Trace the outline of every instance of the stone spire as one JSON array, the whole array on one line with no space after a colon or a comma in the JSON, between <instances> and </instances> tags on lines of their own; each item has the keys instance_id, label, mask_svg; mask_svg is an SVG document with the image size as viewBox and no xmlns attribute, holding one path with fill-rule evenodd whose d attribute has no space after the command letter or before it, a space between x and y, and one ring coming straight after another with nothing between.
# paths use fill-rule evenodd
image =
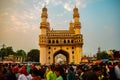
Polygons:
<instances>
[{"instance_id":1,"label":"stone spire","mask_svg":"<svg viewBox=\"0 0 120 80\"><path fill-rule=\"evenodd\" d=\"M69 26L69 30L72 31L74 30L73 23L74 22L70 21Z\"/></svg>"},{"instance_id":2,"label":"stone spire","mask_svg":"<svg viewBox=\"0 0 120 80\"><path fill-rule=\"evenodd\" d=\"M48 18L47 9L45 5L42 9L41 19L42 18Z\"/></svg>"},{"instance_id":3,"label":"stone spire","mask_svg":"<svg viewBox=\"0 0 120 80\"><path fill-rule=\"evenodd\" d=\"M79 14L78 9L75 5L75 9L74 7L73 12L74 24L75 34L80 34L81 22L80 24L79 18Z\"/></svg>"},{"instance_id":4,"label":"stone spire","mask_svg":"<svg viewBox=\"0 0 120 80\"><path fill-rule=\"evenodd\" d=\"M48 21L47 23L48 14L47 13L47 9L45 5L42 9L41 20L40 26L41 32L42 34L46 35L48 30L50 30L50 25Z\"/></svg>"},{"instance_id":5,"label":"stone spire","mask_svg":"<svg viewBox=\"0 0 120 80\"><path fill-rule=\"evenodd\" d=\"M73 18L77 18L75 17L79 18L78 8L75 6L74 10L73 8L74 15L73 13Z\"/></svg>"}]
</instances>

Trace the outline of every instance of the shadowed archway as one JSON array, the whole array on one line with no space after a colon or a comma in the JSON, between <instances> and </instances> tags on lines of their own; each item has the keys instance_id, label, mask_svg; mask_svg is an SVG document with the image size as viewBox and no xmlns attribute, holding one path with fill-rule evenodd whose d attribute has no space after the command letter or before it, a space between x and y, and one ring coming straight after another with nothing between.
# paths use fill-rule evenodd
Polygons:
<instances>
[{"instance_id":1,"label":"shadowed archway","mask_svg":"<svg viewBox=\"0 0 120 80\"><path fill-rule=\"evenodd\" d=\"M66 61L64 62L69 63L69 55L66 51L60 50L56 52L55 52L53 56L53 63L57 62L55 60L55 58L56 56L61 54L63 56L66 58Z\"/></svg>"}]
</instances>

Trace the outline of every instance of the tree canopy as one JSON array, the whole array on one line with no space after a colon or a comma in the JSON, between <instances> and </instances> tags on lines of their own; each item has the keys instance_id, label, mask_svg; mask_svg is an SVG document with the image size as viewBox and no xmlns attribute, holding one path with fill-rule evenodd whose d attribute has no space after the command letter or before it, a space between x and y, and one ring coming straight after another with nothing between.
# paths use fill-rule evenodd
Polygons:
<instances>
[{"instance_id":1,"label":"tree canopy","mask_svg":"<svg viewBox=\"0 0 120 80\"><path fill-rule=\"evenodd\" d=\"M2 61L3 60L5 56L12 55L14 55L16 53L12 50L14 49L10 46L11 47L5 47L7 48L4 47L0 49L0 57L2 57Z\"/></svg>"},{"instance_id":2,"label":"tree canopy","mask_svg":"<svg viewBox=\"0 0 120 80\"><path fill-rule=\"evenodd\" d=\"M97 58L100 59L108 59L109 57L106 51L101 51L103 52L97 53Z\"/></svg>"},{"instance_id":3,"label":"tree canopy","mask_svg":"<svg viewBox=\"0 0 120 80\"><path fill-rule=\"evenodd\" d=\"M16 56L26 56L26 52L25 51L21 49L22 50L17 50L16 52Z\"/></svg>"},{"instance_id":4,"label":"tree canopy","mask_svg":"<svg viewBox=\"0 0 120 80\"><path fill-rule=\"evenodd\" d=\"M29 53L28 51L27 57L29 62L30 61L39 62L39 50L37 49L32 49Z\"/></svg>"}]
</instances>

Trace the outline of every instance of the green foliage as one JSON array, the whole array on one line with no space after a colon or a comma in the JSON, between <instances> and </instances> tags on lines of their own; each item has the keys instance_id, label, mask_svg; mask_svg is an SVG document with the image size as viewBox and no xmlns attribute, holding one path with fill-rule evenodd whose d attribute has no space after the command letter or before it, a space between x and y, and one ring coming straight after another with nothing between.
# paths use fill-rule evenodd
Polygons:
<instances>
[{"instance_id":1,"label":"green foliage","mask_svg":"<svg viewBox=\"0 0 120 80\"><path fill-rule=\"evenodd\" d=\"M103 52L97 53L97 59L108 59L109 57L106 51L101 51Z\"/></svg>"},{"instance_id":2,"label":"green foliage","mask_svg":"<svg viewBox=\"0 0 120 80\"><path fill-rule=\"evenodd\" d=\"M39 50L37 49L33 49L29 52L28 53L27 55L28 61L39 62Z\"/></svg>"},{"instance_id":3,"label":"green foliage","mask_svg":"<svg viewBox=\"0 0 120 80\"><path fill-rule=\"evenodd\" d=\"M87 57L85 54L84 57Z\"/></svg>"},{"instance_id":4,"label":"green foliage","mask_svg":"<svg viewBox=\"0 0 120 80\"><path fill-rule=\"evenodd\" d=\"M29 51L31 52L28 52L27 56L25 51L21 49L22 50L16 50L18 51L14 52L12 47L4 47L0 49L0 59L1 57L3 61L5 56L6 57L10 55L13 55L17 57L23 57L21 58L26 59L26 56L28 60L26 61L30 61L39 62L39 50L37 49L33 49Z\"/></svg>"},{"instance_id":5,"label":"green foliage","mask_svg":"<svg viewBox=\"0 0 120 80\"><path fill-rule=\"evenodd\" d=\"M3 59L4 57L10 55L14 55L16 53L14 52L12 47L7 47L5 48L1 48L0 51L0 57L1 55Z\"/></svg>"},{"instance_id":6,"label":"green foliage","mask_svg":"<svg viewBox=\"0 0 120 80\"><path fill-rule=\"evenodd\" d=\"M12 47L6 47L6 51L7 55L14 55L16 53L14 52Z\"/></svg>"},{"instance_id":7,"label":"green foliage","mask_svg":"<svg viewBox=\"0 0 120 80\"><path fill-rule=\"evenodd\" d=\"M21 49L22 50L17 50L16 53L15 57L16 56L26 56L26 52L25 51Z\"/></svg>"}]
</instances>

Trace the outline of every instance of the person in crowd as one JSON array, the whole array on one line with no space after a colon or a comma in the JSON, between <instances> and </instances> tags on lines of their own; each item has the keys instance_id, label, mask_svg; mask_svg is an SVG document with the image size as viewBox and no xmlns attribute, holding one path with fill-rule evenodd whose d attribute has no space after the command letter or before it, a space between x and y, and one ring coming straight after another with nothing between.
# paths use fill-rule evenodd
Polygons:
<instances>
[{"instance_id":1,"label":"person in crowd","mask_svg":"<svg viewBox=\"0 0 120 80\"><path fill-rule=\"evenodd\" d=\"M109 76L109 80L117 80L116 74L115 73L115 69L116 63L113 63L113 68L110 69Z\"/></svg>"},{"instance_id":2,"label":"person in crowd","mask_svg":"<svg viewBox=\"0 0 120 80\"><path fill-rule=\"evenodd\" d=\"M30 73L31 67L29 63L27 66L27 72Z\"/></svg>"},{"instance_id":3,"label":"person in crowd","mask_svg":"<svg viewBox=\"0 0 120 80\"><path fill-rule=\"evenodd\" d=\"M101 75L101 71L100 67L99 67L95 65L93 68L93 70L86 71L84 74L83 79L84 80L99 80L99 76Z\"/></svg>"},{"instance_id":4,"label":"person in crowd","mask_svg":"<svg viewBox=\"0 0 120 80\"><path fill-rule=\"evenodd\" d=\"M67 80L74 80L75 78L74 69L71 65L69 69L68 68Z\"/></svg>"},{"instance_id":5,"label":"person in crowd","mask_svg":"<svg viewBox=\"0 0 120 80\"><path fill-rule=\"evenodd\" d=\"M83 80L83 77L85 72L84 65L81 65L77 68L79 68L79 75L80 73L79 78L81 80Z\"/></svg>"},{"instance_id":6,"label":"person in crowd","mask_svg":"<svg viewBox=\"0 0 120 80\"><path fill-rule=\"evenodd\" d=\"M49 70L47 74L46 75L46 80L56 80L57 77L54 71L54 65L49 65Z\"/></svg>"},{"instance_id":7,"label":"person in crowd","mask_svg":"<svg viewBox=\"0 0 120 80\"><path fill-rule=\"evenodd\" d=\"M30 76L29 75L24 65L19 69L20 76L19 74L18 80L28 80L28 77L26 76Z\"/></svg>"},{"instance_id":8,"label":"person in crowd","mask_svg":"<svg viewBox=\"0 0 120 80\"><path fill-rule=\"evenodd\" d=\"M47 75L47 74L50 70L51 68L49 64L46 68L45 73L45 79Z\"/></svg>"},{"instance_id":9,"label":"person in crowd","mask_svg":"<svg viewBox=\"0 0 120 80\"><path fill-rule=\"evenodd\" d=\"M115 72L117 80L120 80L120 60L115 67Z\"/></svg>"},{"instance_id":10,"label":"person in crowd","mask_svg":"<svg viewBox=\"0 0 120 80\"><path fill-rule=\"evenodd\" d=\"M75 71L74 69L75 79L73 80L80 80L79 76L80 76L79 64L78 66L77 64L76 69Z\"/></svg>"},{"instance_id":11,"label":"person in crowd","mask_svg":"<svg viewBox=\"0 0 120 80\"><path fill-rule=\"evenodd\" d=\"M102 73L100 77L99 76L99 80L101 78L103 80L109 80L110 76L110 75L106 68L106 64L105 63L101 63L101 68L102 66L101 70L101 74Z\"/></svg>"},{"instance_id":12,"label":"person in crowd","mask_svg":"<svg viewBox=\"0 0 120 80\"><path fill-rule=\"evenodd\" d=\"M45 65L41 65L41 67L39 71L39 75L41 76L41 79L44 79L45 77L46 66Z\"/></svg>"},{"instance_id":13,"label":"person in crowd","mask_svg":"<svg viewBox=\"0 0 120 80\"><path fill-rule=\"evenodd\" d=\"M0 80L5 80L5 75L4 77L3 70L4 72L2 64L0 64Z\"/></svg>"},{"instance_id":14,"label":"person in crowd","mask_svg":"<svg viewBox=\"0 0 120 80\"><path fill-rule=\"evenodd\" d=\"M55 72L57 76L57 79L55 80L64 80L62 74L63 74L62 69L62 67L58 66L57 68L56 66Z\"/></svg>"},{"instance_id":15,"label":"person in crowd","mask_svg":"<svg viewBox=\"0 0 120 80\"><path fill-rule=\"evenodd\" d=\"M35 68L31 70L32 79L30 80L41 80L41 77L39 75L39 70L38 70Z\"/></svg>"},{"instance_id":16,"label":"person in crowd","mask_svg":"<svg viewBox=\"0 0 120 80\"><path fill-rule=\"evenodd\" d=\"M17 65L12 68L13 74L14 72L16 77L18 80L18 78L20 74L18 71L19 71L19 67Z\"/></svg>"},{"instance_id":17,"label":"person in crowd","mask_svg":"<svg viewBox=\"0 0 120 80\"><path fill-rule=\"evenodd\" d=\"M6 74L6 80L17 80L17 78L14 72L11 67L9 67Z\"/></svg>"}]
</instances>

